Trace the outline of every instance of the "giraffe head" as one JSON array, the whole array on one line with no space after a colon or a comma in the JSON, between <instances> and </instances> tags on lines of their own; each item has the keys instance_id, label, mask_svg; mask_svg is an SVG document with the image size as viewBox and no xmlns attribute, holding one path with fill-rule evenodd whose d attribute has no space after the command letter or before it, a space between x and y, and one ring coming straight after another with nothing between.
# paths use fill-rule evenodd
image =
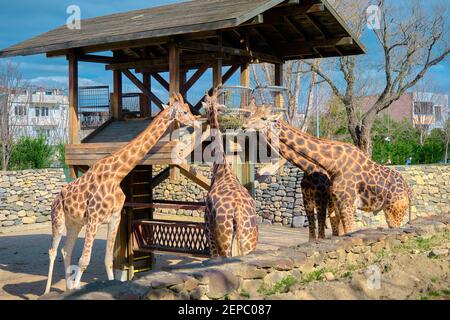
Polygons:
<instances>
[{"instance_id":1,"label":"giraffe head","mask_svg":"<svg viewBox=\"0 0 450 320\"><path fill-rule=\"evenodd\" d=\"M217 96L217 91L215 90L211 96L207 93L205 97L205 101L202 104L211 125L216 128L220 127L219 126L218 116L226 110L226 106L219 104Z\"/></svg>"},{"instance_id":2,"label":"giraffe head","mask_svg":"<svg viewBox=\"0 0 450 320\"><path fill-rule=\"evenodd\" d=\"M262 131L270 129L280 118L282 116L280 115L273 114L272 106L260 106L256 107L255 105L251 104L249 114L247 114L246 118L243 124L243 128L247 131Z\"/></svg>"},{"instance_id":3,"label":"giraffe head","mask_svg":"<svg viewBox=\"0 0 450 320\"><path fill-rule=\"evenodd\" d=\"M187 126L191 126L196 128L199 127L197 119L191 112L188 104L185 103L182 95L178 93L179 94L173 94L169 101L169 105L164 105L164 107L168 112L170 118L182 124Z\"/></svg>"}]
</instances>

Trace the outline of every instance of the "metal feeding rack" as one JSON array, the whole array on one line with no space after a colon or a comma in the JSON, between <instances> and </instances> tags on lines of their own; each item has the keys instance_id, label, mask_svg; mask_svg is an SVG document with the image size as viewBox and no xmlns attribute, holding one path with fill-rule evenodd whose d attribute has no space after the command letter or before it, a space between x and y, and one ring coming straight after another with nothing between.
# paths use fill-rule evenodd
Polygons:
<instances>
[{"instance_id":1,"label":"metal feeding rack","mask_svg":"<svg viewBox=\"0 0 450 320\"><path fill-rule=\"evenodd\" d=\"M218 88L218 94L219 102L227 107L226 114L241 116L250 111L248 108L253 98L257 106L261 105L272 106L274 113L286 113L288 106L289 97L288 96L288 90L286 87L276 86L258 86L253 89L249 87L239 86L222 86Z\"/></svg>"}]
</instances>

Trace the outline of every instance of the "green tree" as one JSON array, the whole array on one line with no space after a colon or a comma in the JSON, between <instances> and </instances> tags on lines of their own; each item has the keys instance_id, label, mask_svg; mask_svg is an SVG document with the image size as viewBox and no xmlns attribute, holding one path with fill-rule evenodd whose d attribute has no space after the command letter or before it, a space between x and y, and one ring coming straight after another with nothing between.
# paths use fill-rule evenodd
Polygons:
<instances>
[{"instance_id":1,"label":"green tree","mask_svg":"<svg viewBox=\"0 0 450 320\"><path fill-rule=\"evenodd\" d=\"M50 167L52 163L55 150L52 146L49 145L45 136L41 134L37 137L22 137L14 144L11 155L10 164L9 163L10 169L16 170L35 169L40 169Z\"/></svg>"}]
</instances>

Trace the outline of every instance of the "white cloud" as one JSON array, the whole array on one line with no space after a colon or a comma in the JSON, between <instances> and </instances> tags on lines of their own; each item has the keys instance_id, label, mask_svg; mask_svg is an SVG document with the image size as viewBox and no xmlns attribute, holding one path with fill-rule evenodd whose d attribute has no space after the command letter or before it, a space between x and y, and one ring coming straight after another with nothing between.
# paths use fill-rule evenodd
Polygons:
<instances>
[{"instance_id":1,"label":"white cloud","mask_svg":"<svg viewBox=\"0 0 450 320\"><path fill-rule=\"evenodd\" d=\"M36 77L28 80L28 82L32 85L42 86L47 87L67 88L68 86L68 78L64 76L43 76L41 77ZM87 78L79 78L79 86L95 86L102 85L102 84Z\"/></svg>"}]
</instances>

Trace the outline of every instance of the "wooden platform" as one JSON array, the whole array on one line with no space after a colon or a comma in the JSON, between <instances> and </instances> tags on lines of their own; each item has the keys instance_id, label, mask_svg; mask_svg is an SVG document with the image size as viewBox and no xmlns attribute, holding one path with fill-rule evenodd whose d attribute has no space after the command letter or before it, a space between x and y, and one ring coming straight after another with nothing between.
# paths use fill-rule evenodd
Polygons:
<instances>
[{"instance_id":1,"label":"wooden platform","mask_svg":"<svg viewBox=\"0 0 450 320\"><path fill-rule=\"evenodd\" d=\"M150 120L132 120L126 121L110 122L104 127L96 131L89 136L80 144L71 144L66 146L66 164L70 166L91 166L97 161L112 154L132 140L148 127ZM139 165L171 165L186 162L183 158L184 152L186 148L186 142L175 140L170 141L170 135L168 134L157 143Z\"/></svg>"}]
</instances>

